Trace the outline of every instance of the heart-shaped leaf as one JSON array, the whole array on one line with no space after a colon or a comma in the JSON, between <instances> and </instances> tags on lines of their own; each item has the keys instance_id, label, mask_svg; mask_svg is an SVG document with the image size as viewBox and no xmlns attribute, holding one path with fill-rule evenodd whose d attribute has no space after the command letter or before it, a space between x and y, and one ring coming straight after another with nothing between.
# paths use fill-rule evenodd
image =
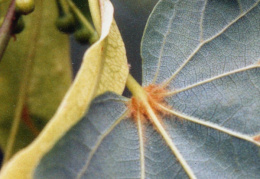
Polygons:
<instances>
[{"instance_id":1,"label":"heart-shaped leaf","mask_svg":"<svg viewBox=\"0 0 260 179\"><path fill-rule=\"evenodd\" d=\"M90 47L86 52L83 58L83 62L79 71L72 85L65 96L58 110L51 120L32 144L17 154L5 165L1 171L0 178L14 179L19 178L31 178L32 172L35 166L44 154L49 151L61 136L72 126L77 123L88 108L91 101L94 97L108 90L121 94L124 89L126 80L128 73L128 67L124 45L117 27L113 19L113 5L107 0L101 0L99 5L96 0L89 0L92 17L101 17L101 19L94 19L96 28L101 27L98 31L100 32L100 39Z\"/></svg>"},{"instance_id":2,"label":"heart-shaped leaf","mask_svg":"<svg viewBox=\"0 0 260 179\"><path fill-rule=\"evenodd\" d=\"M127 81L127 85L133 96L131 100L109 93L101 96L94 100L88 112L83 119L68 132L41 161L35 171L34 178L199 178L260 178L260 132L259 119L260 95L259 66L260 48L259 44L260 8L259 1L185 1L161 0L157 5L150 18L143 39L142 47L143 65L143 82L145 87L141 87L130 75Z\"/></svg>"}]
</instances>

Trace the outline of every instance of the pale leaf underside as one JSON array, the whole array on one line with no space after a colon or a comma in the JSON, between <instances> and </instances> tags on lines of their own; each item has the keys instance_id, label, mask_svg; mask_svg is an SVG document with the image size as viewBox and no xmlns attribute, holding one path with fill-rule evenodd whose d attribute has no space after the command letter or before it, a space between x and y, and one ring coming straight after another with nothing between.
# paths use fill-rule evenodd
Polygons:
<instances>
[{"instance_id":1,"label":"pale leaf underside","mask_svg":"<svg viewBox=\"0 0 260 179\"><path fill-rule=\"evenodd\" d=\"M260 76L259 72L260 48L260 12L259 1L213 1L184 1L163 0L157 5L148 22L142 44L143 68L143 80L144 86L151 84L159 84L165 87L170 91L165 95L168 106L161 105L161 109L167 113L166 115L159 115L148 108L151 120L145 123L139 118L132 120L128 113L125 98L109 93L97 98L84 118L66 134L42 160L36 170L34 178L156 178L260 178L260 169L259 142L252 140L254 136L259 135L260 98Z\"/></svg>"}]
</instances>

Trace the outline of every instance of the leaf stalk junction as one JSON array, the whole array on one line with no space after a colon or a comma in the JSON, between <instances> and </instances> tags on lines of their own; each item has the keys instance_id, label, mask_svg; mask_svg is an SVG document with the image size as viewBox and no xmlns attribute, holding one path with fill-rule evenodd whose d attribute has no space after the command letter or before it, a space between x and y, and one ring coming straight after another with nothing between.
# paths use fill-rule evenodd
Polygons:
<instances>
[{"instance_id":1,"label":"leaf stalk junction","mask_svg":"<svg viewBox=\"0 0 260 179\"><path fill-rule=\"evenodd\" d=\"M131 115L137 123L139 127L143 121L149 120L164 139L166 143L169 147L180 163L190 178L196 178L196 177L190 167L185 160L173 142L171 138L163 126L163 124L159 116L160 114L164 114L168 112L159 106L161 105L165 106L164 98L167 90L156 85L150 85L144 88L129 74L126 84L127 87L133 95L130 102L129 107ZM145 178L143 172L141 177Z\"/></svg>"},{"instance_id":2,"label":"leaf stalk junction","mask_svg":"<svg viewBox=\"0 0 260 179\"><path fill-rule=\"evenodd\" d=\"M169 95L169 91L164 86L154 85L150 85L146 87L143 87L129 74L126 84L127 87L133 95L128 106L131 116L137 124L138 128L142 129L143 123L149 121L163 138L168 146L176 157L182 166L186 173L190 178L197 178L193 172L188 164L174 143L173 140L168 133L161 119L161 116L168 115L173 115L179 118L212 128L230 135L253 143L259 146L259 134L253 137L234 132L221 126L217 126L217 125L210 122L200 120L191 116L186 115L176 111L166 104L165 99ZM143 145L143 141L140 140L140 148L144 149ZM144 157L141 152L142 160L144 164ZM145 165L141 163L143 169ZM143 178L145 178L143 172L142 174ZM140 131L143 133L140 129L139 133L140 135Z\"/></svg>"}]
</instances>

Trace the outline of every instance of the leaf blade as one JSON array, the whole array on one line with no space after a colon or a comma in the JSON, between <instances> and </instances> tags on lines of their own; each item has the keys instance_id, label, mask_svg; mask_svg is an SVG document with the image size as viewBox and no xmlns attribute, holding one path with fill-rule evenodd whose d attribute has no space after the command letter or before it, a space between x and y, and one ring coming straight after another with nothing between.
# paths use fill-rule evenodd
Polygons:
<instances>
[{"instance_id":1,"label":"leaf blade","mask_svg":"<svg viewBox=\"0 0 260 179\"><path fill-rule=\"evenodd\" d=\"M97 42L87 50L84 56L84 61L79 72L78 72L77 76L56 113L40 135L32 144L18 154L5 166L1 172L1 178L15 178L20 177L31 178L34 167L40 159L55 143L70 127L78 121L88 107L90 102L94 96L106 90L114 91L118 93L122 93L128 72L128 68L123 43L115 23L113 23L113 7L109 1L104 0L101 5L102 7L101 13L102 19L102 23L101 36L98 42ZM117 69L113 71L113 77L118 78L118 82L111 81L112 79L108 73L108 68ZM117 58L110 59L109 54ZM109 85L111 83L115 84L113 86ZM29 155L31 159L27 159ZM105 61L108 64L104 64ZM109 67L105 66L109 64ZM20 171L15 172L16 170Z\"/></svg>"},{"instance_id":2,"label":"leaf blade","mask_svg":"<svg viewBox=\"0 0 260 179\"><path fill-rule=\"evenodd\" d=\"M172 118L172 119L164 121L168 128L168 132L171 137L187 162L191 167L195 174L199 178L206 178L212 176L219 178L228 177L239 177L243 178L249 175L253 178L258 178L259 174L259 164L260 160L259 155L259 146L251 142L246 141L209 128L192 123L184 121L181 122L180 119Z\"/></svg>"},{"instance_id":3,"label":"leaf blade","mask_svg":"<svg viewBox=\"0 0 260 179\"><path fill-rule=\"evenodd\" d=\"M154 14L149 20L144 37L143 36L142 43L143 71L145 73L143 77L145 86L151 83L154 76L155 78L159 74L150 74L158 72L159 69L167 73L160 77L159 75L157 82L161 82L168 79L171 80L179 73L204 45L213 40L227 30L231 26L251 12L251 11L258 10L259 1L254 2L243 12L231 18L226 26L221 27L218 31L207 39L202 41L200 35L202 21L205 3L204 1L193 2L179 2L163 1L162 3L158 3L153 13ZM247 62L248 65L259 61L259 58L255 58L252 60ZM163 57L165 61L157 67L157 59L159 59L159 63ZM251 13L249 20L258 16ZM187 22L185 18L191 19L195 22ZM213 6L217 4L216 2L211 2L210 6ZM156 40L153 40L153 36L157 34ZM158 26L162 27L158 30L154 29ZM186 26L184 27L178 25L182 23ZM168 36L168 42L163 41ZM174 84L175 86L179 86L183 84ZM180 14L184 16L179 19ZM253 26L251 31L255 32ZM174 60L169 59L170 55ZM227 6L230 4L221 4ZM184 9L181 8L184 3ZM189 12L189 11L195 12L193 14ZM253 57L259 57L258 54ZM164 42L160 45L160 41ZM188 74L185 70L184 74ZM203 52L203 55L208 53ZM226 11L228 9L222 8ZM258 21L256 21L256 27ZM189 9L191 7L194 9ZM193 28L193 23L195 24ZM249 24L250 29L251 24ZM187 38L185 35L186 32ZM251 39L252 37L247 38Z\"/></svg>"},{"instance_id":4,"label":"leaf blade","mask_svg":"<svg viewBox=\"0 0 260 179\"><path fill-rule=\"evenodd\" d=\"M93 168L88 178L97 177L102 178L120 176L122 171L125 173L124 177L135 178L143 177L152 178L170 178L174 177L188 178L187 173L192 177L205 178L247 178L259 178L260 174L259 137L259 84L259 45L255 44L260 40L254 27L260 25L258 20L250 25L249 20L259 19L259 1L238 1L227 1L208 1L209 5L204 1L177 1L161 0L157 6L150 18L162 17L162 19L153 22L149 21L145 32L161 30L167 35L167 23L175 20L167 17L172 17L176 11L184 17L188 17L189 22L184 22L189 28L184 29L185 32L195 29L196 39L195 45L191 43L179 49L190 52L185 55L170 48L161 53L162 58L161 65L157 68L160 55L159 44L171 47L169 42L173 39L181 38L182 23L177 29L168 32L168 37L164 38L155 32L148 34L150 42L145 42L145 36L142 48L147 48L145 53L158 53L152 57L144 55L144 85L163 85L164 81L170 78L177 70L178 74L169 84L170 90L190 88L165 97L167 104L155 105L157 101L152 99L154 95L145 90L130 77L127 82L132 84L127 86L136 99L140 101L133 110L134 115L129 120L135 121L135 128L129 128L136 133L140 132L139 118L135 119L138 114L138 110L142 111L143 123L142 133L135 136L134 140L139 142L138 148L133 155L133 160L138 161L133 169L131 164L125 164L119 170L117 164L114 170L108 167L111 161L110 157L103 157L101 153L105 152L106 156L115 156L115 161L127 161L128 153L122 153L115 150L110 150L112 138L106 139L110 141L103 143L102 151L97 154L98 161L93 161ZM224 23L233 25L223 31L223 22L208 28L216 30L203 36L207 31L202 32L196 30L201 28L202 18L202 12L210 12L206 7L216 7L215 12L219 8L222 13L235 8ZM224 60L209 57L225 56L225 49L232 53L232 47L237 56L241 55L242 60L238 58L228 58ZM211 38L210 46L201 48L199 45L205 37ZM233 31L237 40L230 44L230 38L223 38ZM207 73L201 68L210 64L214 73ZM109 107L109 103L103 108L109 112L117 109ZM178 66L171 65L171 60L179 60ZM125 129L120 129L118 136L125 135ZM129 167L133 170L130 174L125 171L125 166ZM204 50L202 55L193 54L194 49L199 52ZM182 54L181 58L173 58L175 53ZM234 30L248 26L247 31ZM241 38L252 33L254 38ZM197 27L193 28L192 20L196 21ZM172 41L178 46L183 45L178 41ZM221 120L227 121L232 119L227 126ZM131 142L126 140L128 144L124 144L128 149ZM248 44L247 48L235 48ZM213 79L204 84L203 80L209 79ZM140 137L145 141L143 148ZM186 41L190 42L195 39L187 38ZM217 69L226 65L228 68ZM60 164L52 162L53 166ZM182 157L178 157L178 150ZM38 167L45 167L41 163ZM203 58L206 52L210 53ZM182 167L188 165L189 169ZM217 36L212 38L212 33ZM246 50L250 51L250 57ZM156 71L161 72L157 76ZM121 137L115 139L121 141ZM117 146L115 141L113 148ZM185 38L190 34L186 33ZM144 152L144 159L141 158ZM213 5L219 3L217 7ZM217 44L219 48L214 48ZM167 54L171 50L172 54ZM199 17L194 15L198 13ZM210 63L222 61L219 63ZM142 173L145 168L145 174ZM160 15L163 11L164 15ZM234 115L238 111L240 112Z\"/></svg>"},{"instance_id":5,"label":"leaf blade","mask_svg":"<svg viewBox=\"0 0 260 179\"><path fill-rule=\"evenodd\" d=\"M149 178L166 178L177 177L188 178L185 171L181 167L180 162L176 159L167 143L160 134L151 123L144 125L142 130L143 136L138 135L137 124L126 116L117 126L99 145L88 169L81 178L94 178L121 177L119 176L134 178L138 178L142 176L141 158L140 149L142 148L140 142L140 137L144 139L145 175ZM207 128L187 121L182 121L175 117L164 117L161 121L163 124L163 128L168 136L170 141L174 143L190 167L194 170L196 177L211 177L215 172L217 178L229 177L230 171L233 177L237 177L242 176L250 170L250 177L257 178L259 171L258 163L260 162L258 155L259 148L252 143L248 146L248 142ZM115 98L122 99L122 97L115 97L108 93L95 99L104 105L99 105L94 101L87 115L68 133L63 138L43 159L40 163L35 172L35 178L44 178L52 176L61 177L65 167L67 171L76 175L78 171L71 171L70 162L73 158L59 156L59 153L75 153L75 149L72 144L79 146L73 142L72 138L77 141L83 137L90 136L85 134L94 134L89 131L96 128L89 124L84 127L83 123L87 123L91 121L101 124L111 120L110 116L105 111L110 111L113 113L123 114L127 108L124 101L115 100ZM74 156L74 160L89 161L89 157L82 157ZM237 157L237 161L232 162L234 166L227 164L232 159ZM93 141L84 139L78 142L83 143ZM230 149L235 150L235 148L240 149L236 152L230 153ZM130 149L134 149L129 158L128 153ZM55 169L60 166L60 170L48 171L52 168ZM214 152L210 153L209 148L214 149ZM115 117L111 121L115 121L119 117ZM221 153L220 160L216 160ZM133 163L126 163L131 161L135 163L133 168ZM97 117L105 115L110 117ZM117 106L112 105L117 101ZM100 139L96 137L96 142ZM230 166L234 170L230 170L229 170ZM74 167L79 165L72 164ZM201 165L197 164L203 161ZM76 137L75 134L81 135ZM244 149L249 146L248 150ZM210 165L213 161L214 165ZM132 144L135 140L135 145ZM254 153L249 152L254 150ZM239 161L242 164L238 165ZM71 178L76 178L72 175Z\"/></svg>"},{"instance_id":6,"label":"leaf blade","mask_svg":"<svg viewBox=\"0 0 260 179\"><path fill-rule=\"evenodd\" d=\"M93 156L101 152L98 148L102 148L104 147L101 142L108 144L107 139L108 137L115 142L117 141L111 136L118 138L119 136L112 134L108 135L115 126L118 128L118 123L123 123L127 121L125 120L122 121L122 117L127 109L124 104L126 99L123 98L114 94L108 93L94 100L90 108L89 113L81 122L74 126L76 129L68 133L67 132L65 142L60 142L55 145L55 151L60 151L60 149L65 147L66 153L71 153L73 149L68 147L71 140L67 140L68 138L76 140L83 137L84 145L88 146L89 150L84 149L85 152L82 152L82 156L84 154L85 157L78 157L76 154L74 161L80 161L79 164L74 163L73 165L75 169L74 170L72 178L80 178L83 174L88 176L92 174L96 177L107 176L109 175L103 174L108 171L113 172L113 167L109 167L106 171L96 172L93 169L93 162L89 166L89 160L98 161L104 157L107 158L111 158L110 155L102 155L102 157L97 159ZM38 178L43 178L52 176L52 174L49 175L49 172L43 172L49 169L44 167L36 170L35 177ZM106 111L102 110L104 106L108 106L106 105L111 105L120 110L110 111L108 115ZM42 160L44 163L48 162L51 165L53 164L48 161L53 156L49 156ZM133 122L131 125L128 120L127 124L123 124L121 127L125 128L124 125L129 125L133 127ZM60 161L59 163L69 164L69 162ZM101 112L97 116L96 113L97 110ZM110 165L111 161L104 164L106 165ZM121 149L112 148L118 151ZM59 157L62 160L67 158ZM88 172L84 171L88 168ZM123 140L119 141L124 143ZM74 136L78 134L80 136ZM53 166L50 166L51 169ZM62 174L62 171L59 173ZM88 131L92 131L91 133ZM113 146L111 143L111 147ZM98 130L95 132L93 131ZM85 135L90 134L92 135Z\"/></svg>"},{"instance_id":7,"label":"leaf blade","mask_svg":"<svg viewBox=\"0 0 260 179\"><path fill-rule=\"evenodd\" d=\"M257 134L259 127L256 116L260 115L257 109L259 105L259 81L257 80L259 65L259 54L256 49L260 47L256 44L259 40L256 30L259 23L259 1L251 1L240 6L234 2L225 3L212 1L208 2L204 1L182 2L163 1L158 4L146 28L146 32L143 38L144 45L142 50L144 59L144 73L145 71L144 85L157 79L157 83L163 86L167 86L170 90L167 101L172 108L184 113L190 115L226 126L231 129L253 134ZM164 27L161 19L158 23L164 31L161 30L164 35L164 39L169 41L154 39L150 39L156 29L151 25L156 25L161 13L163 13L164 24L168 22L169 26ZM217 23L213 26L209 21L209 12L213 9L212 13L218 21L221 13L227 13L228 10L234 9L231 14L227 14L226 18L226 22ZM154 56L151 61L149 58L155 50L155 45L162 42L161 49L156 51L162 55ZM192 47L189 53L178 52L173 50L183 45L184 49ZM211 34L208 39L202 40L203 33L207 34ZM187 18L192 19L192 23L183 22ZM183 23L185 27L175 27L179 23ZM195 45L189 42L193 39L197 39ZM186 35L179 35L181 30L187 33ZM251 123L247 123L244 118L251 119ZM242 129L239 125L244 125L246 129ZM157 65L157 57L161 64ZM242 87L250 85L250 89ZM156 65L156 70L146 70L154 68ZM182 7L184 2L188 6ZM189 31L196 31L191 35ZM239 7L245 10L238 11ZM175 42L174 39L183 40ZM176 29L168 29L173 26ZM186 59L182 58L186 53ZM231 124L236 121L237 125ZM189 29L195 24L192 30ZM214 32L208 31L214 29ZM207 12L207 16L203 15Z\"/></svg>"},{"instance_id":8,"label":"leaf blade","mask_svg":"<svg viewBox=\"0 0 260 179\"><path fill-rule=\"evenodd\" d=\"M143 40L144 73L144 85L151 83L156 83L163 86L167 86L170 91L166 99L169 105L167 111L172 109L177 111L170 113L177 117L177 120L188 120L196 118L198 123L218 130L233 137L243 139L248 146L253 145L254 147L251 152L251 161L256 165L250 166L255 169L251 174L253 178L257 178L259 174L258 170L259 156L257 156L259 144L258 142L253 141L253 135L259 134L259 100L259 60L259 53L249 53L260 47L256 43L260 40L254 27L259 25L259 1L251 2L244 10L231 15L226 13L227 25L218 27L222 23L217 23L216 26L208 27L215 30L214 33L207 33L207 29L203 29L199 24L202 24L203 12L211 12L206 7L212 7L217 4L217 1L208 1L207 4L202 2L198 6L190 5L198 2L179 2L161 1L150 18ZM171 25L175 25L185 17L196 21L191 22L187 26L194 26L192 30L181 26L171 31L163 31L164 38L152 40L152 35L156 30L153 26L167 29L162 25L163 21L159 22L155 22L159 13L165 13L169 16L173 14L173 18L165 21ZM226 11L220 1L220 3L212 9L223 8L215 13L222 13ZM194 40L189 32L182 36L181 29L184 31L196 31ZM185 56L191 45L195 50L181 60L180 56ZM250 162L238 171L249 172L250 170L246 166L251 164ZM178 8L184 10L179 12L183 16L176 17L178 12ZM161 51L154 47L161 42ZM176 6L173 10L169 12L170 4ZM235 29L243 29L247 26L245 34L240 30L236 31ZM202 37L204 32L208 35L205 41ZM187 3L185 8L182 9L181 3ZM212 122L212 125L206 125L207 121ZM185 48L176 48L183 44ZM201 14L199 19L195 13ZM240 157L239 162L245 162ZM194 171L196 175L203 177L195 171ZM189 43L192 40L198 43ZM228 177L228 170L227 172L224 177ZM225 6L230 8L228 2ZM153 55L155 50L157 50L156 55ZM194 18L188 17L194 14ZM177 43L172 39L178 39ZM204 175L210 176L210 172ZM149 57L154 56L151 61ZM241 133L236 135L235 131ZM182 61L180 62L173 62L171 61ZM186 25L185 21L182 25ZM194 24L198 24L196 28ZM212 174L216 174L215 170ZM149 37L151 42L148 42ZM214 170L212 167L210 171Z\"/></svg>"}]
</instances>

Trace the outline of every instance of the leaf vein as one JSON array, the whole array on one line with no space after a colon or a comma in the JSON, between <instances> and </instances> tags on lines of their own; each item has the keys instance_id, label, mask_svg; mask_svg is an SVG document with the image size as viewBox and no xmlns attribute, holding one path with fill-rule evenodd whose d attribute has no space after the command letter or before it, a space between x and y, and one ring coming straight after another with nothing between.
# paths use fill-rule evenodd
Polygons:
<instances>
[{"instance_id":1,"label":"leaf vein","mask_svg":"<svg viewBox=\"0 0 260 179\"><path fill-rule=\"evenodd\" d=\"M208 0L205 0L204 7L203 5L202 13L200 21L200 42L201 42L205 41L203 39L203 32L204 34L203 29L203 23L205 10L208 2Z\"/></svg>"},{"instance_id":2,"label":"leaf vein","mask_svg":"<svg viewBox=\"0 0 260 179\"><path fill-rule=\"evenodd\" d=\"M248 141L258 146L260 146L260 143L257 142L253 140L253 138L247 135L241 133L235 132L231 130L213 123L212 122L204 121L200 119L184 114L175 110L169 109L159 104L158 104L161 108L170 113L182 119L184 119L188 121L193 122L197 124L211 128L229 135L240 139Z\"/></svg>"},{"instance_id":3,"label":"leaf vein","mask_svg":"<svg viewBox=\"0 0 260 179\"><path fill-rule=\"evenodd\" d=\"M184 88L180 89L174 89L170 92L167 93L166 96L171 96L179 93L193 88L204 84L209 83L215 80L228 76L241 72L252 69L257 68L259 68L260 66L259 64L255 64L257 65L252 65L242 68L238 69L228 72L213 77L196 83L188 86Z\"/></svg>"},{"instance_id":4,"label":"leaf vein","mask_svg":"<svg viewBox=\"0 0 260 179\"><path fill-rule=\"evenodd\" d=\"M138 115L137 124L138 132L140 144L140 161L141 177L139 178L144 179L145 179L145 163L144 150L144 146L143 133L142 124L140 116L140 112L138 110Z\"/></svg>"},{"instance_id":5,"label":"leaf vein","mask_svg":"<svg viewBox=\"0 0 260 179\"><path fill-rule=\"evenodd\" d=\"M252 10L258 5L260 1L257 1L253 6L243 13L241 14L232 21L221 30L213 36L204 41L198 45L185 61L182 64L172 75L172 76L167 79L162 86L164 87L168 85L179 73L186 65L204 45L210 42L219 36L224 32L230 27L243 17Z\"/></svg>"},{"instance_id":6,"label":"leaf vein","mask_svg":"<svg viewBox=\"0 0 260 179\"><path fill-rule=\"evenodd\" d=\"M110 134L111 131L125 118L128 113L128 110L124 112L114 123L111 127L106 130L104 134L99 137L99 139L96 144L92 149L90 152L89 156L85 164L82 168L78 174L76 178L79 179L81 178L86 171L89 165L91 160L98 148L101 144L102 142L108 134Z\"/></svg>"},{"instance_id":7,"label":"leaf vein","mask_svg":"<svg viewBox=\"0 0 260 179\"><path fill-rule=\"evenodd\" d=\"M161 46L160 51L159 57L158 59L160 60L158 60L156 72L154 77L152 83L155 83L157 79L159 72L160 69L162 56L164 51L164 47L166 42L167 37L170 33L170 28L171 30L172 23L176 14L175 10L171 18L167 29L167 33L164 35L163 42Z\"/></svg>"}]
</instances>

